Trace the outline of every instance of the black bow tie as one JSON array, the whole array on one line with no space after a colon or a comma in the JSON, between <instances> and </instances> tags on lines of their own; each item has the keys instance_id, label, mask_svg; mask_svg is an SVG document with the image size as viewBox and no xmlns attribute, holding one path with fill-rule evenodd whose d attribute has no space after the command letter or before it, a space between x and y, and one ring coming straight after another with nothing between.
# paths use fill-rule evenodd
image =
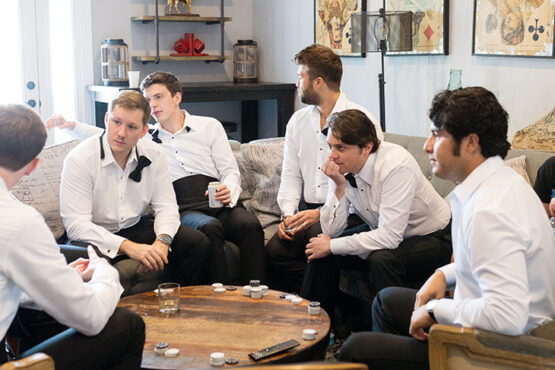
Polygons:
<instances>
[{"instance_id":1,"label":"black bow tie","mask_svg":"<svg viewBox=\"0 0 555 370\"><path fill-rule=\"evenodd\" d=\"M348 173L345 175L345 179L348 180L348 181L353 188L357 188L357 185L356 180L353 174L352 173Z\"/></svg>"},{"instance_id":2,"label":"black bow tie","mask_svg":"<svg viewBox=\"0 0 555 370\"><path fill-rule=\"evenodd\" d=\"M141 181L141 176L143 168L148 167L151 163L151 162L146 156L142 155L138 158L138 163L136 168L130 173L129 178L134 181L139 182Z\"/></svg>"},{"instance_id":3,"label":"black bow tie","mask_svg":"<svg viewBox=\"0 0 555 370\"><path fill-rule=\"evenodd\" d=\"M157 129L151 133L152 140L157 143L160 144L162 143L161 138L160 140L158 136L159 134L159 130Z\"/></svg>"},{"instance_id":4,"label":"black bow tie","mask_svg":"<svg viewBox=\"0 0 555 370\"><path fill-rule=\"evenodd\" d=\"M321 133L326 137L327 137L327 132L328 134L329 127L324 127L326 128L322 129Z\"/></svg>"}]
</instances>

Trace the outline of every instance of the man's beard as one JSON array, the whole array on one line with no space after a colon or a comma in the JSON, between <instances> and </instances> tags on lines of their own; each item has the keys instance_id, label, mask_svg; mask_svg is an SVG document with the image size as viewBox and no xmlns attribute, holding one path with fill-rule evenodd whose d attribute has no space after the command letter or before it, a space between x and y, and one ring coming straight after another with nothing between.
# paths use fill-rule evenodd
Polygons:
<instances>
[{"instance_id":1,"label":"man's beard","mask_svg":"<svg viewBox=\"0 0 555 370\"><path fill-rule=\"evenodd\" d=\"M304 92L301 92L301 102L308 105L319 105L321 100L319 95L312 89L309 90L305 90Z\"/></svg>"}]
</instances>

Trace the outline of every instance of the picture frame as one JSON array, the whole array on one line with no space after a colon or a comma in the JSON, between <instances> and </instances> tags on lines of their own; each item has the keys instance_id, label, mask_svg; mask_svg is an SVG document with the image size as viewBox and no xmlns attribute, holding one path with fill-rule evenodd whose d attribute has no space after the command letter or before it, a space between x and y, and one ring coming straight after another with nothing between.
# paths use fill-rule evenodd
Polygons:
<instances>
[{"instance_id":1,"label":"picture frame","mask_svg":"<svg viewBox=\"0 0 555 370\"><path fill-rule=\"evenodd\" d=\"M550 58L555 58L553 45L555 28L555 0L474 0L473 25L473 34L472 55L523 57Z\"/></svg>"},{"instance_id":2,"label":"picture frame","mask_svg":"<svg viewBox=\"0 0 555 370\"><path fill-rule=\"evenodd\" d=\"M352 31L351 28L351 13L365 12L367 8L367 0L314 0L314 43L321 44L330 47L339 55L343 57L366 57L366 52L351 52L351 46Z\"/></svg>"},{"instance_id":3,"label":"picture frame","mask_svg":"<svg viewBox=\"0 0 555 370\"><path fill-rule=\"evenodd\" d=\"M449 51L449 0L386 0L386 12L393 11L409 11L413 12L413 50L401 52L387 52L386 55L394 56L397 55L448 55Z\"/></svg>"}]
</instances>

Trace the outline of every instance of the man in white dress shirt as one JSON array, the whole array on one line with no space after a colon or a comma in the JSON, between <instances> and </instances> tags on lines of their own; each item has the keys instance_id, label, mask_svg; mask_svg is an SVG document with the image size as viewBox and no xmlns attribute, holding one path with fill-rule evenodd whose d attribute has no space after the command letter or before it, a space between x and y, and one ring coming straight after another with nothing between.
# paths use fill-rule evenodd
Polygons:
<instances>
[{"instance_id":1,"label":"man in white dress shirt","mask_svg":"<svg viewBox=\"0 0 555 370\"><path fill-rule=\"evenodd\" d=\"M305 247L310 238L321 233L319 208L324 204L328 190L328 179L322 171L322 167L329 154L329 147L326 141L327 126L326 121L330 114L348 109L358 109L364 112L373 122L377 122L370 113L360 106L348 100L346 96L340 89L342 74L342 65L340 57L329 48L323 45L313 44L300 51L294 58L298 66L297 90L302 103L310 105L294 113L288 123L286 130L283 162L280 186L277 199L284 221L279 224L277 232L266 246L269 256L272 274L278 284L277 287L287 291L299 291L306 265ZM379 126L375 126L378 138L383 141L383 134ZM351 217L352 225L361 222L355 217Z\"/></svg>"},{"instance_id":2,"label":"man in white dress shirt","mask_svg":"<svg viewBox=\"0 0 555 370\"><path fill-rule=\"evenodd\" d=\"M435 190L425 177L413 156L399 145L387 142L380 142L367 116L359 110L348 110L330 115L328 119L329 130L327 139L332 151L322 170L330 179L328 197L321 211L320 219L323 233L311 239L305 250L309 262L300 294L307 299L319 301L332 317L339 283L339 269L348 269L369 271L370 291L376 293L381 289L388 286L418 287L434 270L448 262L452 253L449 232L450 211L447 203ZM347 236L340 236L346 227L350 207L354 208L357 215L369 226L370 230Z\"/></svg>"},{"instance_id":3,"label":"man in white dress shirt","mask_svg":"<svg viewBox=\"0 0 555 370\"><path fill-rule=\"evenodd\" d=\"M42 122L35 112L23 105L0 105L0 210L0 335L1 339L8 331L11 338L10 343L18 342L17 348L11 348L17 357L24 357L41 351L53 357L57 369L97 369L101 368L136 369L140 366L145 337L144 324L139 316L124 309L116 308L122 291L117 271L90 248L88 260L79 259L68 266L44 220L36 210L20 202L8 192L22 177L30 174L40 164L37 156L43 147L46 139L46 131Z\"/></svg>"},{"instance_id":4,"label":"man in white dress shirt","mask_svg":"<svg viewBox=\"0 0 555 370\"><path fill-rule=\"evenodd\" d=\"M241 189L240 173L231 149L224 129L220 122L213 118L192 115L179 107L182 94L181 86L175 75L165 72L154 72L146 77L141 84L141 90L151 105L153 117L158 121L153 127L153 134L145 136L145 140L157 143L166 156L168 162L171 180L176 194L182 224L200 231L206 235L213 245L213 255L211 259L210 277L212 281L228 282L228 274L223 246L226 239L237 244L240 250L241 277L242 283L247 283L252 279L265 280L266 254L264 247L264 236L262 228L256 216L245 209L239 200ZM100 128L65 120L62 116L56 115L47 120L47 126L69 128L71 135L83 138L98 132ZM209 208L206 190L208 184L219 180L221 184L216 194L216 199L222 201L224 208Z\"/></svg>"},{"instance_id":5,"label":"man in white dress shirt","mask_svg":"<svg viewBox=\"0 0 555 370\"><path fill-rule=\"evenodd\" d=\"M423 148L429 155L433 171L437 176L457 182L457 186L450 195L454 262L436 270L419 291L400 288L388 288L379 293L373 304L373 332L354 334L345 344L341 351L341 359L367 363L374 369L409 368L428 369L428 329L435 323L477 328L507 335L518 335L552 320L555 315L555 271L552 264L555 259L555 239L541 203L531 187L515 172L504 165L503 159L511 145L507 142L508 115L491 92L480 86L439 93L434 99L430 110L431 134ZM445 291L455 287L453 299L445 298Z\"/></svg>"},{"instance_id":6,"label":"man in white dress shirt","mask_svg":"<svg viewBox=\"0 0 555 370\"><path fill-rule=\"evenodd\" d=\"M123 263L130 259L137 261L137 272L143 273L164 270L167 264L171 279L185 285L205 284L208 280L207 271L209 256L213 253L211 244L205 236L196 230L180 225L178 209L168 170L168 165L164 154L157 145L147 140L138 140L147 134L150 108L145 98L138 92L127 90L121 92L110 104L105 117L106 130L101 135L89 138L73 149L66 157L62 174L60 195L61 215L69 238L96 246L101 253L111 259L112 264ZM154 216L142 216L149 205L153 208Z\"/></svg>"}]
</instances>

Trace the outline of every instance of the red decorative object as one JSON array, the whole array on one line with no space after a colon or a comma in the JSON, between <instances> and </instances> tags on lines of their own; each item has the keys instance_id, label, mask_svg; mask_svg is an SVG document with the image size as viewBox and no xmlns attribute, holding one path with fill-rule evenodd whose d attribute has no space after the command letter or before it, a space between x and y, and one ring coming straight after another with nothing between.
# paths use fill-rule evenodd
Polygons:
<instances>
[{"instance_id":1,"label":"red decorative object","mask_svg":"<svg viewBox=\"0 0 555 370\"><path fill-rule=\"evenodd\" d=\"M185 33L184 37L175 42L173 47L176 52L169 55L174 56L204 56L209 55L201 52L205 49L204 42L199 39L195 39L194 33Z\"/></svg>"}]
</instances>

